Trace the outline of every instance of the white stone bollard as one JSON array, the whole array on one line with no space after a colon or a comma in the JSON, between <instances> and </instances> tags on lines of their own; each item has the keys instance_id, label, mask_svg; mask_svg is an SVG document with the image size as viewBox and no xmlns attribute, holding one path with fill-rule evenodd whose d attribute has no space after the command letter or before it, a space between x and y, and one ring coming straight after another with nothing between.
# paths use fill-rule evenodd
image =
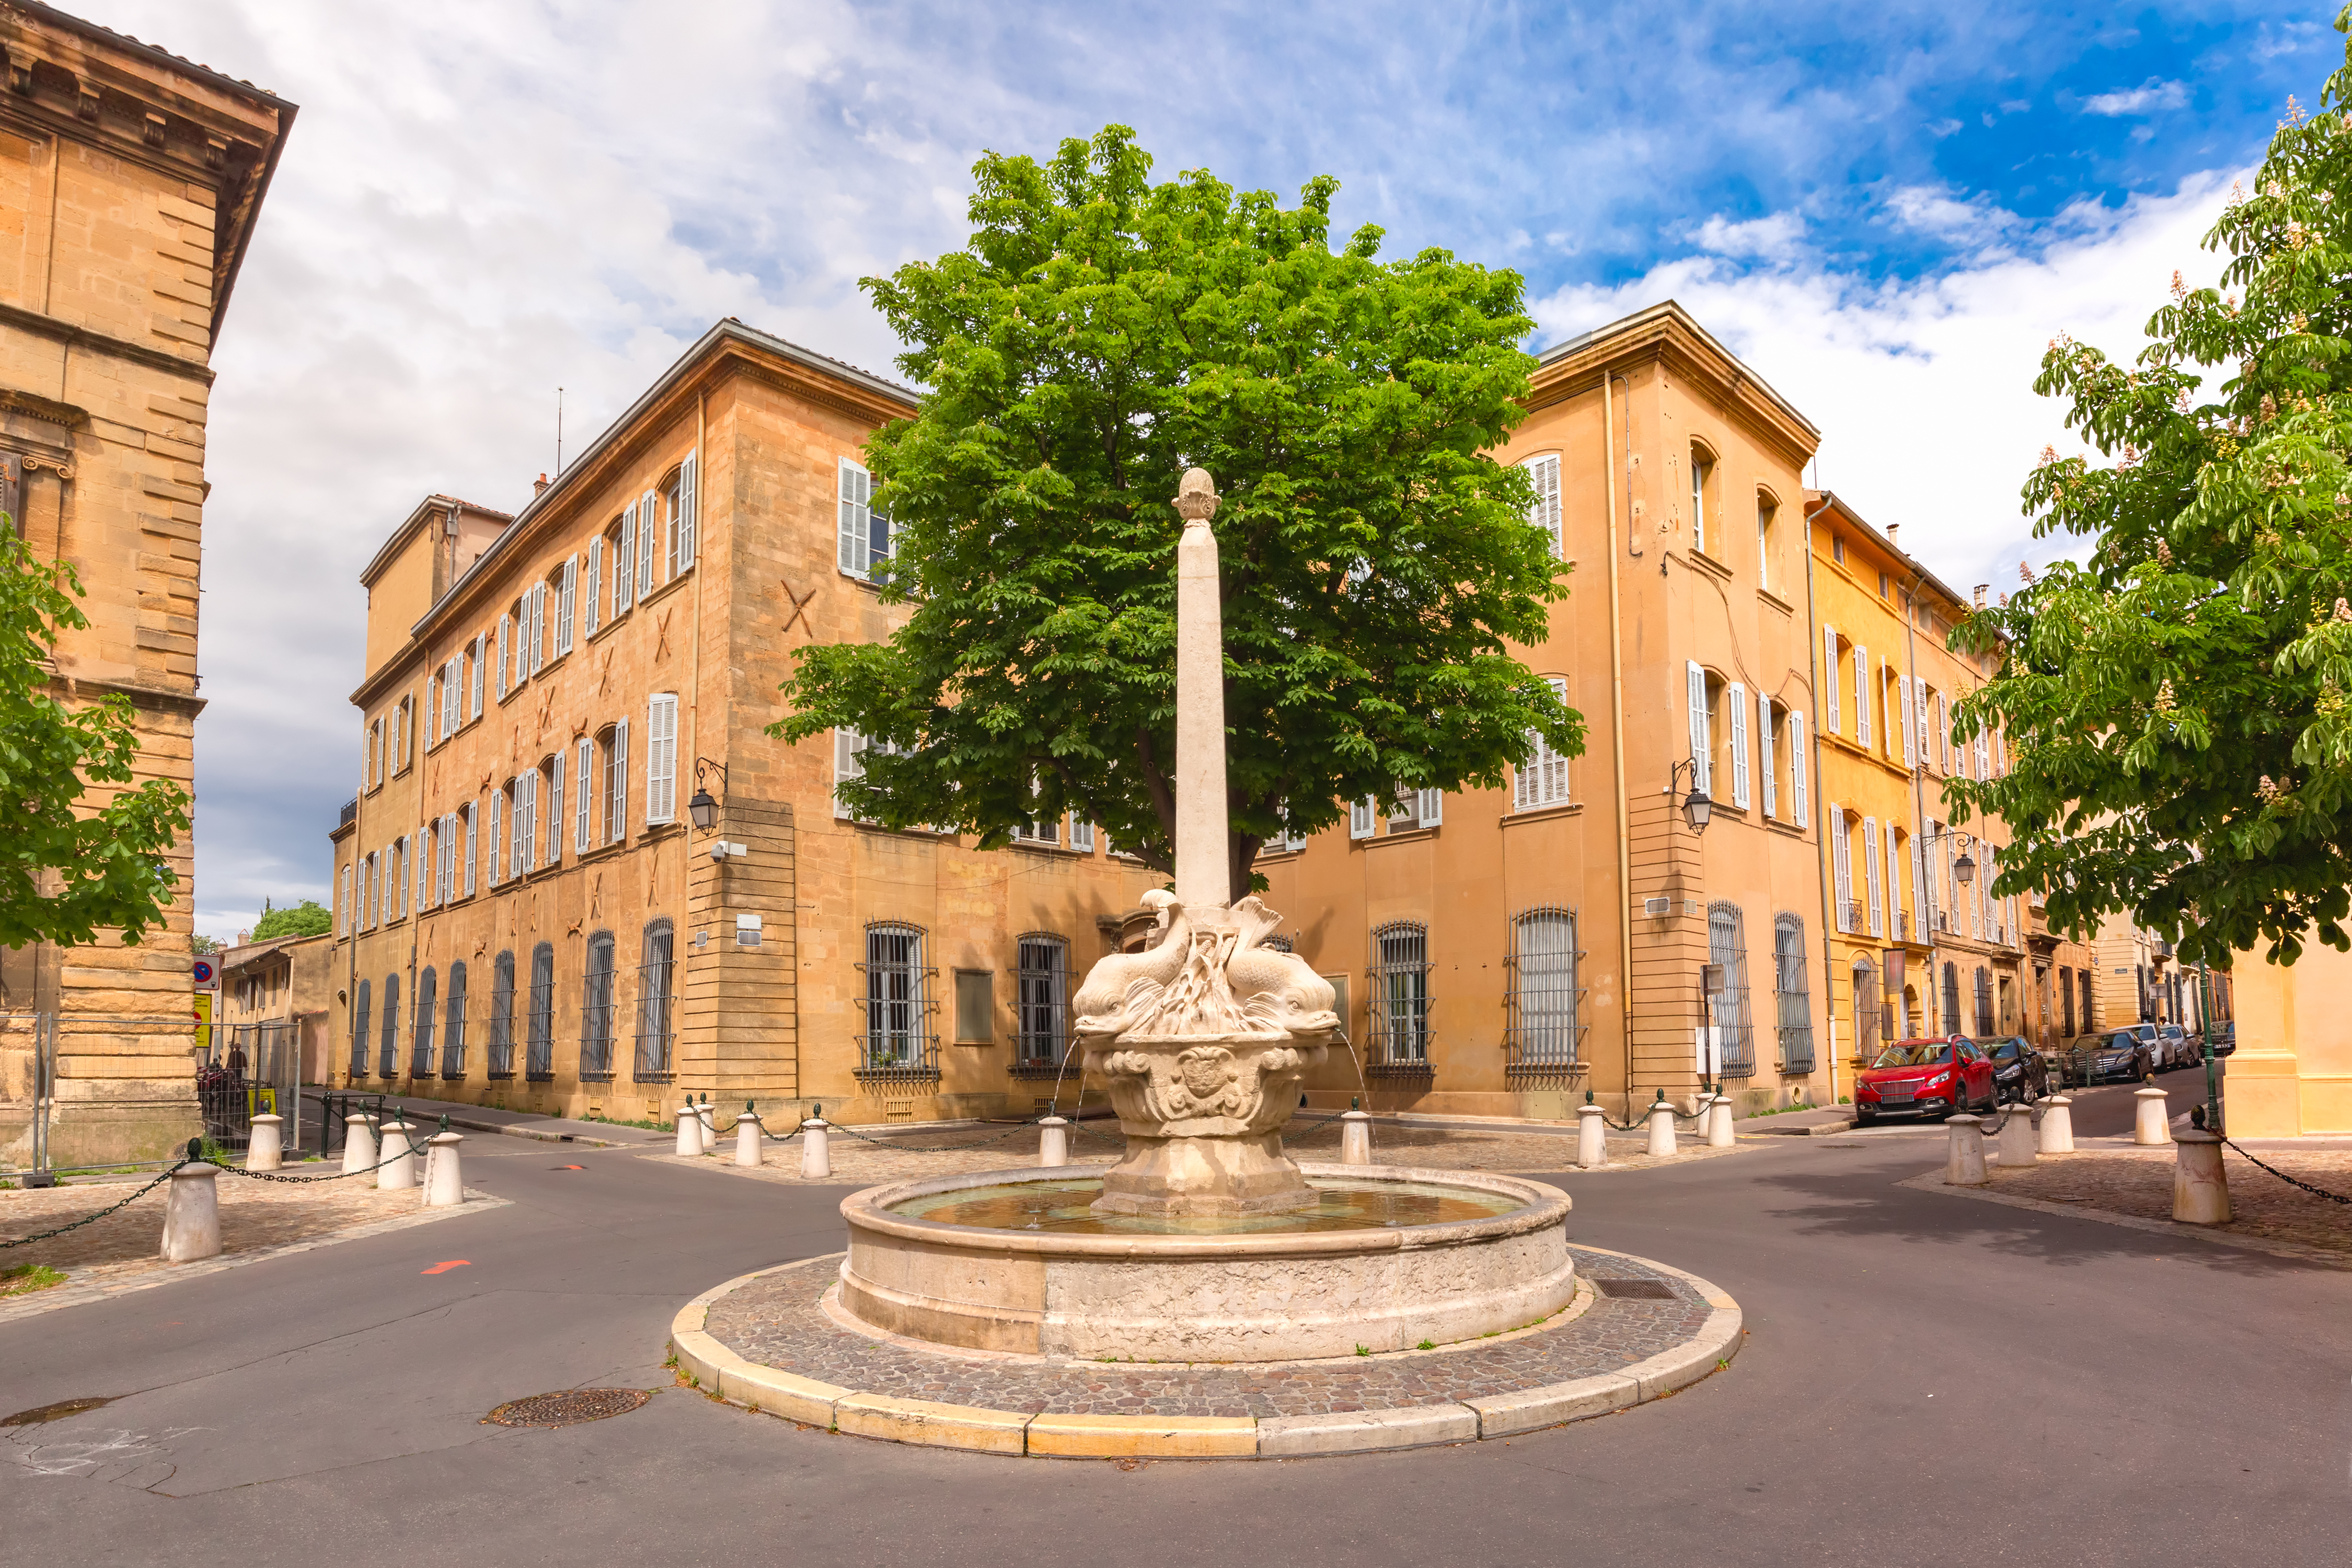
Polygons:
<instances>
[{"instance_id":1,"label":"white stone bollard","mask_svg":"<svg viewBox=\"0 0 2352 1568\"><path fill-rule=\"evenodd\" d=\"M1653 1156L1674 1156L1677 1151L1675 1114L1671 1106L1663 1100L1654 1103L1649 1112L1647 1153Z\"/></svg>"},{"instance_id":2,"label":"white stone bollard","mask_svg":"<svg viewBox=\"0 0 2352 1568\"><path fill-rule=\"evenodd\" d=\"M699 1153L707 1155L715 1152L716 1137L714 1113L706 1095L696 1111L699 1125Z\"/></svg>"},{"instance_id":3,"label":"white stone bollard","mask_svg":"<svg viewBox=\"0 0 2352 1568\"><path fill-rule=\"evenodd\" d=\"M1579 1169L1596 1169L1607 1163L1605 1113L1602 1108L1593 1103L1578 1107L1579 1128L1576 1163Z\"/></svg>"},{"instance_id":4,"label":"white stone bollard","mask_svg":"<svg viewBox=\"0 0 2352 1568\"><path fill-rule=\"evenodd\" d=\"M248 1149L245 1168L248 1171L273 1172L282 1168L282 1117L266 1113L251 1118Z\"/></svg>"},{"instance_id":5,"label":"white stone bollard","mask_svg":"<svg viewBox=\"0 0 2352 1568\"><path fill-rule=\"evenodd\" d=\"M2172 1142L2168 1125L2168 1103L2166 1091L2152 1085L2136 1091L2137 1107L2134 1142L2138 1145L2159 1146Z\"/></svg>"},{"instance_id":6,"label":"white stone bollard","mask_svg":"<svg viewBox=\"0 0 2352 1568\"><path fill-rule=\"evenodd\" d=\"M812 1118L803 1122L803 1152L801 1173L803 1178L826 1178L833 1174L829 1157L828 1125L822 1118Z\"/></svg>"},{"instance_id":7,"label":"white stone bollard","mask_svg":"<svg viewBox=\"0 0 2352 1568\"><path fill-rule=\"evenodd\" d=\"M218 1168L208 1163L191 1163L175 1172L168 1184L160 1254L166 1262L188 1262L215 1257L222 1252L216 1183Z\"/></svg>"},{"instance_id":8,"label":"white stone bollard","mask_svg":"<svg viewBox=\"0 0 2352 1568\"><path fill-rule=\"evenodd\" d=\"M378 1190L405 1190L419 1184L410 1124L395 1120L382 1128L377 1179Z\"/></svg>"},{"instance_id":9,"label":"white stone bollard","mask_svg":"<svg viewBox=\"0 0 2352 1568\"><path fill-rule=\"evenodd\" d=\"M366 1114L352 1114L346 1118L346 1146L343 1161L343 1173L350 1174L367 1171L378 1163L378 1141L373 1119Z\"/></svg>"},{"instance_id":10,"label":"white stone bollard","mask_svg":"<svg viewBox=\"0 0 2352 1568\"><path fill-rule=\"evenodd\" d=\"M2038 1163L2038 1134L2034 1124L2041 1113L2038 1109L2022 1100L2011 1107L2003 1120L1997 1138L2000 1162L2005 1170L2031 1167Z\"/></svg>"},{"instance_id":11,"label":"white stone bollard","mask_svg":"<svg viewBox=\"0 0 2352 1568\"><path fill-rule=\"evenodd\" d=\"M423 1197L424 1207L460 1206L465 1199L458 1145L464 1141L461 1134L445 1131L428 1140Z\"/></svg>"},{"instance_id":12,"label":"white stone bollard","mask_svg":"<svg viewBox=\"0 0 2352 1568\"><path fill-rule=\"evenodd\" d=\"M1972 1114L1959 1113L1948 1117L1948 1151L1945 1184L1969 1185L1988 1184L1989 1179L1984 1154L1982 1130L1979 1118Z\"/></svg>"},{"instance_id":13,"label":"white stone bollard","mask_svg":"<svg viewBox=\"0 0 2352 1568\"><path fill-rule=\"evenodd\" d=\"M760 1167L764 1162L762 1121L748 1102L746 1109L737 1120L735 1163L739 1167Z\"/></svg>"},{"instance_id":14,"label":"white stone bollard","mask_svg":"<svg viewBox=\"0 0 2352 1568\"><path fill-rule=\"evenodd\" d=\"M1369 1115L1358 1110L1352 1110L1341 1115L1340 1163L1349 1165L1370 1165L1373 1163Z\"/></svg>"},{"instance_id":15,"label":"white stone bollard","mask_svg":"<svg viewBox=\"0 0 2352 1568\"><path fill-rule=\"evenodd\" d=\"M2066 1153L2075 1152L2071 1124L2071 1097L2063 1094L2050 1096L2042 1104L2039 1132L2039 1152L2042 1154Z\"/></svg>"},{"instance_id":16,"label":"white stone bollard","mask_svg":"<svg viewBox=\"0 0 2352 1568\"><path fill-rule=\"evenodd\" d=\"M2178 1135L2176 1171L2172 1217L2179 1222L2200 1225L2227 1224L2234 1217L2223 1165L2221 1137L2207 1130L2193 1127Z\"/></svg>"},{"instance_id":17,"label":"white stone bollard","mask_svg":"<svg viewBox=\"0 0 2352 1568\"><path fill-rule=\"evenodd\" d=\"M1731 1147L1737 1143L1733 1121L1733 1106L1729 1097L1718 1094L1712 1099L1709 1107L1707 1127L1707 1142L1710 1147Z\"/></svg>"},{"instance_id":18,"label":"white stone bollard","mask_svg":"<svg viewBox=\"0 0 2352 1568\"><path fill-rule=\"evenodd\" d=\"M689 1102L681 1107L677 1114L675 1153L677 1157L698 1156L701 1151L699 1118Z\"/></svg>"},{"instance_id":19,"label":"white stone bollard","mask_svg":"<svg viewBox=\"0 0 2352 1568\"><path fill-rule=\"evenodd\" d=\"M1068 1164L1068 1123L1066 1119L1051 1115L1040 1121L1040 1139L1038 1163L1041 1167L1060 1167Z\"/></svg>"}]
</instances>

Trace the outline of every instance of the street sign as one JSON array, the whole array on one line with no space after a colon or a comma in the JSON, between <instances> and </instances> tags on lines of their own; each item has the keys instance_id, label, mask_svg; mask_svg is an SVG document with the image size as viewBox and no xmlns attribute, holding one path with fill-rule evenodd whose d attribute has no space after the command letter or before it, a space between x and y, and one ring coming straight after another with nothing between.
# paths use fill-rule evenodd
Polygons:
<instances>
[{"instance_id":1,"label":"street sign","mask_svg":"<svg viewBox=\"0 0 2352 1568\"><path fill-rule=\"evenodd\" d=\"M194 980L196 987L210 989L215 983L215 966L209 959L199 958L194 961Z\"/></svg>"}]
</instances>

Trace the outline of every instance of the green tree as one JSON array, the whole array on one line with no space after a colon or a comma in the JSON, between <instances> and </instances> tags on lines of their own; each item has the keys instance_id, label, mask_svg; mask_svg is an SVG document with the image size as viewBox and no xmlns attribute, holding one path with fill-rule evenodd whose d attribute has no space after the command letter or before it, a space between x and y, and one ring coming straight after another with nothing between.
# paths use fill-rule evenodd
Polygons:
<instances>
[{"instance_id":1,"label":"green tree","mask_svg":"<svg viewBox=\"0 0 2352 1568\"><path fill-rule=\"evenodd\" d=\"M327 932L333 923L331 911L312 900L306 899L289 908L273 908L266 896L263 910L251 931L251 941L257 942L286 936L311 936Z\"/></svg>"},{"instance_id":2,"label":"green tree","mask_svg":"<svg viewBox=\"0 0 2352 1568\"><path fill-rule=\"evenodd\" d=\"M2147 324L2150 344L2128 367L2063 337L2051 345L2035 388L2071 400L2067 421L2105 461L2045 456L2023 491L2037 534L2088 535L2096 542L2087 564L2061 563L2000 608L1975 616L1955 637L1980 649L2006 643L2003 668L1958 710L1966 728L2003 725L2016 755L2008 775L1948 790L1959 808L1998 813L2015 834L1994 890L2046 889L2053 925L2080 930L2115 910L2179 936L2183 958L2218 960L2264 939L2273 962L2293 963L2308 932L2342 950L2352 876L2352 49L2311 118L2291 100L2251 193L2237 192L2206 242L2227 258L2219 289L2174 291Z\"/></svg>"},{"instance_id":3,"label":"green tree","mask_svg":"<svg viewBox=\"0 0 2352 1568\"><path fill-rule=\"evenodd\" d=\"M59 634L89 625L73 599L84 592L70 563L36 558L0 513L0 945L19 946L45 939L68 945L87 944L100 929L116 929L129 943L162 922L175 880L162 858L190 827L190 796L170 780L152 779L132 788L138 748L130 700L116 694L70 707L50 693L53 652ZM116 786L103 800L85 800L94 784Z\"/></svg>"},{"instance_id":4,"label":"green tree","mask_svg":"<svg viewBox=\"0 0 2352 1568\"><path fill-rule=\"evenodd\" d=\"M771 731L795 742L849 728L873 742L842 796L859 815L895 826L953 826L1000 847L1018 825L1075 812L1151 867L1172 869L1175 492L1186 467L1205 467L1219 485L1232 889L1245 891L1257 847L1279 831L1306 834L1339 821L1347 801L1412 787L1498 785L1537 731L1564 751L1581 750L1582 721L1507 651L1541 639L1568 570L1531 515L1532 483L1485 455L1521 416L1530 368L1520 279L1430 250L1397 262L1376 261L1381 231L1362 227L1335 252L1327 240L1334 181L1311 181L1295 210L1194 171L1156 185L1129 129L1113 125L1088 142L1067 140L1049 163L991 153L978 163L968 247L863 284L908 348L897 363L928 390L918 416L878 431L867 451L892 547L879 592L912 615L888 643L807 647L785 689L793 712Z\"/></svg>"}]
</instances>

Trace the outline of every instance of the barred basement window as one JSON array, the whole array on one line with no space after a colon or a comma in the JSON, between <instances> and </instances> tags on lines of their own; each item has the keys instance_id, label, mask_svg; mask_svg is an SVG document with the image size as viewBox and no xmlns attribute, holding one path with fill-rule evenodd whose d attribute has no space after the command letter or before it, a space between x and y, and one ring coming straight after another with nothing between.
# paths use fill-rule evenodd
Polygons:
<instances>
[{"instance_id":1,"label":"barred basement window","mask_svg":"<svg viewBox=\"0 0 2352 1568\"><path fill-rule=\"evenodd\" d=\"M358 982L352 1020L352 1045L348 1074L354 1079L364 1076L367 1068L372 986L370 980L362 979Z\"/></svg>"},{"instance_id":2,"label":"barred basement window","mask_svg":"<svg viewBox=\"0 0 2352 1568\"><path fill-rule=\"evenodd\" d=\"M410 1075L413 1079L429 1077L433 1071L437 982L436 970L429 966L421 973L415 998L416 1016L412 1029Z\"/></svg>"},{"instance_id":3,"label":"barred basement window","mask_svg":"<svg viewBox=\"0 0 2352 1568\"><path fill-rule=\"evenodd\" d=\"M1018 942L1016 1068L1060 1068L1067 1047L1068 943L1057 935L1036 934L1023 936Z\"/></svg>"},{"instance_id":4,"label":"barred basement window","mask_svg":"<svg viewBox=\"0 0 2352 1568\"><path fill-rule=\"evenodd\" d=\"M1527 911L1514 920L1506 1043L1507 1073L1561 1072L1576 1064L1580 1038L1580 1016L1582 993L1577 984L1580 952L1576 945L1576 916L1569 910L1544 908Z\"/></svg>"},{"instance_id":5,"label":"barred basement window","mask_svg":"<svg viewBox=\"0 0 2352 1568\"><path fill-rule=\"evenodd\" d=\"M383 1022L378 1060L378 1076L388 1079L397 1076L397 1029L399 1012L399 976L395 973L386 975L383 994Z\"/></svg>"},{"instance_id":6,"label":"barred basement window","mask_svg":"<svg viewBox=\"0 0 2352 1568\"><path fill-rule=\"evenodd\" d=\"M1876 972L1867 958L1857 958L1853 964L1851 973L1851 1005L1855 1044L1855 1059L1859 1064L1874 1060L1879 1053L1882 1040L1881 1023L1882 1006L1876 993Z\"/></svg>"},{"instance_id":7,"label":"barred basement window","mask_svg":"<svg viewBox=\"0 0 2352 1568\"><path fill-rule=\"evenodd\" d=\"M1974 971L1974 994L1976 1026L1975 1034L1990 1036L1995 1030L1991 972L1988 968L1980 966ZM2145 1017L2147 1010L2144 1001L2142 1011Z\"/></svg>"},{"instance_id":8,"label":"barred basement window","mask_svg":"<svg viewBox=\"0 0 2352 1568\"><path fill-rule=\"evenodd\" d=\"M1722 988L1709 996L1712 1026L1718 1031L1717 1076L1724 1078L1748 1078L1755 1073L1753 1033L1746 973L1743 911L1735 902L1717 901L1708 909L1709 963L1722 966Z\"/></svg>"},{"instance_id":9,"label":"barred basement window","mask_svg":"<svg viewBox=\"0 0 2352 1568\"><path fill-rule=\"evenodd\" d=\"M487 1049L487 1073L492 1079L512 1078L513 1015L516 986L516 963L512 951L501 951L495 959L493 988Z\"/></svg>"},{"instance_id":10,"label":"barred basement window","mask_svg":"<svg viewBox=\"0 0 2352 1568\"><path fill-rule=\"evenodd\" d=\"M634 1077L639 1082L667 1082L671 1077L671 1028L674 930L671 921L661 919L649 923L645 931L639 981L638 1026Z\"/></svg>"},{"instance_id":11,"label":"barred basement window","mask_svg":"<svg viewBox=\"0 0 2352 1568\"><path fill-rule=\"evenodd\" d=\"M615 1021L614 936L608 931L600 931L592 935L587 945L582 1009L581 1068L583 1076L610 1077Z\"/></svg>"},{"instance_id":12,"label":"barred basement window","mask_svg":"<svg viewBox=\"0 0 2352 1568\"><path fill-rule=\"evenodd\" d=\"M1420 1068L1426 1065L1429 1041L1429 971L1426 926L1419 922L1397 921L1376 928L1371 936L1370 1010L1370 1014L1372 1065L1394 1068Z\"/></svg>"},{"instance_id":13,"label":"barred basement window","mask_svg":"<svg viewBox=\"0 0 2352 1568\"><path fill-rule=\"evenodd\" d=\"M467 994L467 965L462 961L450 964L440 1074L446 1079L461 1079L465 1076L466 1012Z\"/></svg>"},{"instance_id":14,"label":"barred basement window","mask_svg":"<svg viewBox=\"0 0 2352 1568\"><path fill-rule=\"evenodd\" d=\"M1781 1071L1793 1075L1810 1074L1815 1068L1802 919L1791 914L1781 914L1775 921L1775 984Z\"/></svg>"},{"instance_id":15,"label":"barred basement window","mask_svg":"<svg viewBox=\"0 0 2352 1568\"><path fill-rule=\"evenodd\" d=\"M867 926L866 962L860 965L865 976L866 1027L863 1031L860 1072L908 1076L936 1076L935 1042L929 1026L930 970L924 965L926 932L919 926L887 921Z\"/></svg>"},{"instance_id":16,"label":"barred basement window","mask_svg":"<svg viewBox=\"0 0 2352 1568\"><path fill-rule=\"evenodd\" d=\"M553 946L542 942L533 949L528 1016L527 1074L532 1079L552 1079Z\"/></svg>"}]
</instances>

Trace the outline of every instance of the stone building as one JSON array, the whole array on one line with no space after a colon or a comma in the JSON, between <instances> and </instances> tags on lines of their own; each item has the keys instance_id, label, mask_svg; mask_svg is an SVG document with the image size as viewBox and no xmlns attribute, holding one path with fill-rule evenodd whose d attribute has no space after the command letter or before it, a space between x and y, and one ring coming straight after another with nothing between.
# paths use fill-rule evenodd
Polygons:
<instances>
[{"instance_id":1,"label":"stone building","mask_svg":"<svg viewBox=\"0 0 2352 1568\"><path fill-rule=\"evenodd\" d=\"M282 1051L299 1051L300 1083L324 1083L333 1065L329 1049L334 984L332 935L278 937L229 946L215 956L218 988L214 1031L221 1043L211 1054L221 1059L229 1048L241 1049L249 1064Z\"/></svg>"},{"instance_id":2,"label":"stone building","mask_svg":"<svg viewBox=\"0 0 2352 1568\"><path fill-rule=\"evenodd\" d=\"M0 507L37 554L71 562L84 584L89 629L66 636L56 651L56 689L68 700L118 693L132 702L141 745L140 773L193 788L199 581L212 353L296 108L272 93L28 0L0 5L7 89L0 94ZM163 928L133 947L110 939L68 952L47 946L0 955L0 1005L67 1014L50 1151L58 1165L154 1156L194 1130L188 845L169 858L182 890Z\"/></svg>"},{"instance_id":3,"label":"stone building","mask_svg":"<svg viewBox=\"0 0 2352 1568\"><path fill-rule=\"evenodd\" d=\"M1712 1070L1746 1111L1829 1092L1815 757L1815 676L1805 576L1802 469L1819 440L1814 426L1670 302L1555 347L1540 356L1527 418L1496 457L1529 468L1542 499L1538 518L1575 570L1572 596L1553 606L1548 640L1515 652L1587 718L1588 752L1575 760L1538 752L1507 788L1359 803L1348 826L1262 855L1269 905L1287 916L1296 949L1339 986L1356 1058L1338 1059L1312 1087L1317 1104L1461 1113L1564 1117L1589 1089L1613 1110L1694 1093ZM1695 785L1712 804L1706 827L1695 832L1685 808Z\"/></svg>"},{"instance_id":4,"label":"stone building","mask_svg":"<svg viewBox=\"0 0 2352 1568\"><path fill-rule=\"evenodd\" d=\"M914 412L909 391L729 320L717 326L514 516L445 495L427 496L366 568L365 674L356 692L362 785L336 831L338 1081L543 1112L660 1121L688 1094L855 1122L1026 1113L1053 1097L1068 1043L1068 976L1118 944L1120 921L1160 878L1118 858L1085 823L1038 825L1015 848L982 854L952 834L894 831L847 819L834 791L865 750L854 732L795 747L768 737L796 650L811 644L886 639L908 612L878 602L894 546L887 517L871 510L862 449L876 426ZM711 796L711 830L689 824L698 791Z\"/></svg>"}]
</instances>

